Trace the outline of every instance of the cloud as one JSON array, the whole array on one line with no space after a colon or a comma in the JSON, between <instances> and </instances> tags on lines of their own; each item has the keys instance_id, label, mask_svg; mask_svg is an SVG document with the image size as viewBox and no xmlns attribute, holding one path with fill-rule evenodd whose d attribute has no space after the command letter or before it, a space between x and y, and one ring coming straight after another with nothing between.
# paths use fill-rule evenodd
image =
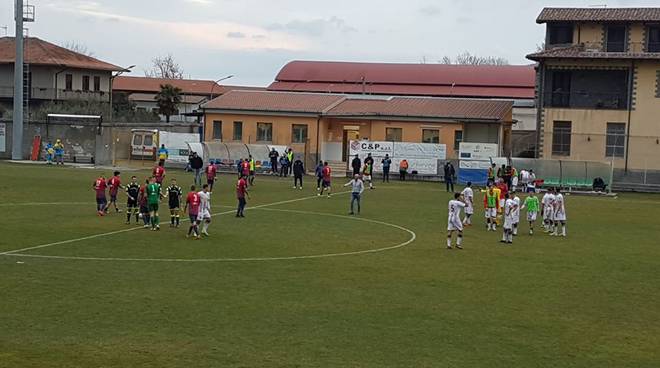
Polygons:
<instances>
[{"instance_id":1,"label":"cloud","mask_svg":"<svg viewBox=\"0 0 660 368\"><path fill-rule=\"evenodd\" d=\"M184 0L184 2L195 4L204 5L209 5L213 4L213 1L209 0Z\"/></svg>"},{"instance_id":2,"label":"cloud","mask_svg":"<svg viewBox=\"0 0 660 368\"><path fill-rule=\"evenodd\" d=\"M337 31L344 33L353 32L357 29L349 25L342 19L333 15L332 17L325 19L320 18L308 20L294 20L287 23L277 23L267 26L266 29L271 30L288 32L286 33L300 34L318 37L322 36L327 33Z\"/></svg>"},{"instance_id":3,"label":"cloud","mask_svg":"<svg viewBox=\"0 0 660 368\"><path fill-rule=\"evenodd\" d=\"M442 9L439 7L433 5L429 5L421 8L419 10L420 13L427 16L438 16L442 14Z\"/></svg>"},{"instance_id":4,"label":"cloud","mask_svg":"<svg viewBox=\"0 0 660 368\"><path fill-rule=\"evenodd\" d=\"M110 21L136 25L144 28L144 33L151 32L166 33L173 37L178 38L190 44L194 44L200 47L229 50L264 49L301 50L309 47L303 38L276 31L269 32L265 29L259 27L220 21L211 23L156 20L142 17L122 15L95 9L91 9L87 6L76 6L70 8L58 7L57 10L75 13L97 18L103 21ZM247 37L250 35L257 35L257 37Z\"/></svg>"},{"instance_id":5,"label":"cloud","mask_svg":"<svg viewBox=\"0 0 660 368\"><path fill-rule=\"evenodd\" d=\"M244 38L247 36L244 33L240 32L228 32L227 35L228 38Z\"/></svg>"}]
</instances>

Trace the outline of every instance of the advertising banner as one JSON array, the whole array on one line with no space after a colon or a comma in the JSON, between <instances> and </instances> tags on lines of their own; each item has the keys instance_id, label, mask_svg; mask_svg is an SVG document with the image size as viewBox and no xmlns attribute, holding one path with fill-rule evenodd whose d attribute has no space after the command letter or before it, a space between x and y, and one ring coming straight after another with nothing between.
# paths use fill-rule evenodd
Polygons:
<instances>
[{"instance_id":1,"label":"advertising banner","mask_svg":"<svg viewBox=\"0 0 660 368\"><path fill-rule=\"evenodd\" d=\"M420 174L425 175L438 175L438 160L446 160L446 145L442 144L415 143L401 142L372 141L351 141L349 150L350 156L348 161L350 167L350 162L356 154L363 162L369 153L374 159L374 171L378 172L382 171L382 161L386 154L392 159L390 172L395 173L399 171L399 164L401 160L406 159L409 164L408 172L416 171Z\"/></svg>"},{"instance_id":2,"label":"advertising banner","mask_svg":"<svg viewBox=\"0 0 660 368\"><path fill-rule=\"evenodd\" d=\"M471 143L461 142L459 146L459 160L475 160L488 161L492 158L498 157L498 144L476 143Z\"/></svg>"}]
</instances>

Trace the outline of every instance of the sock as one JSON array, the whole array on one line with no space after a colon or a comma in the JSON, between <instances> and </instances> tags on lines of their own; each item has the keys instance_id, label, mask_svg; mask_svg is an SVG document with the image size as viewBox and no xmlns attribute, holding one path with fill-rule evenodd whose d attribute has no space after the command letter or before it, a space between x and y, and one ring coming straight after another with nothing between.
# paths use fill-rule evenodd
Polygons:
<instances>
[{"instance_id":1,"label":"sock","mask_svg":"<svg viewBox=\"0 0 660 368\"><path fill-rule=\"evenodd\" d=\"M177 226L180 224L180 217L177 213L177 215L175 215L175 222Z\"/></svg>"},{"instance_id":2,"label":"sock","mask_svg":"<svg viewBox=\"0 0 660 368\"><path fill-rule=\"evenodd\" d=\"M175 221L175 217L172 213L170 216L170 221L171 225L174 225Z\"/></svg>"},{"instance_id":3,"label":"sock","mask_svg":"<svg viewBox=\"0 0 660 368\"><path fill-rule=\"evenodd\" d=\"M459 233L457 239L457 245L460 246L461 246L462 242L462 234Z\"/></svg>"},{"instance_id":4,"label":"sock","mask_svg":"<svg viewBox=\"0 0 660 368\"><path fill-rule=\"evenodd\" d=\"M202 226L202 230L203 232L207 232L209 224L208 222L204 222Z\"/></svg>"},{"instance_id":5,"label":"sock","mask_svg":"<svg viewBox=\"0 0 660 368\"><path fill-rule=\"evenodd\" d=\"M127 220L125 221L130 222L131 216L131 211L128 211L128 209L126 214Z\"/></svg>"},{"instance_id":6,"label":"sock","mask_svg":"<svg viewBox=\"0 0 660 368\"><path fill-rule=\"evenodd\" d=\"M447 247L451 247L451 237L447 237Z\"/></svg>"},{"instance_id":7,"label":"sock","mask_svg":"<svg viewBox=\"0 0 660 368\"><path fill-rule=\"evenodd\" d=\"M155 217L150 217L150 223L152 228L155 227L155 221L156 217L154 216Z\"/></svg>"},{"instance_id":8,"label":"sock","mask_svg":"<svg viewBox=\"0 0 660 368\"><path fill-rule=\"evenodd\" d=\"M188 235L191 235L193 231L194 225L190 225L192 226L189 226Z\"/></svg>"},{"instance_id":9,"label":"sock","mask_svg":"<svg viewBox=\"0 0 660 368\"><path fill-rule=\"evenodd\" d=\"M566 236L566 225L564 225L566 224L562 225L562 235L565 236Z\"/></svg>"},{"instance_id":10,"label":"sock","mask_svg":"<svg viewBox=\"0 0 660 368\"><path fill-rule=\"evenodd\" d=\"M508 239L506 230L504 230L502 239L503 241L507 241L507 239Z\"/></svg>"},{"instance_id":11,"label":"sock","mask_svg":"<svg viewBox=\"0 0 660 368\"><path fill-rule=\"evenodd\" d=\"M159 217L157 214L155 217L155 222L156 226L159 226Z\"/></svg>"}]
</instances>

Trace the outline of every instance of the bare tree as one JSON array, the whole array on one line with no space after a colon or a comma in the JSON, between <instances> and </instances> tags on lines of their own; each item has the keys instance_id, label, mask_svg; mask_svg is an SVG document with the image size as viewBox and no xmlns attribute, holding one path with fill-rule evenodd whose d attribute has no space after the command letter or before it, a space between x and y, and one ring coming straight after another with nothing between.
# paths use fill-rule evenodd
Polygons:
<instances>
[{"instance_id":1,"label":"bare tree","mask_svg":"<svg viewBox=\"0 0 660 368\"><path fill-rule=\"evenodd\" d=\"M94 57L94 53L90 50L89 50L87 46L77 41L69 41L61 45L61 46L74 52L85 55L90 57Z\"/></svg>"},{"instance_id":2,"label":"bare tree","mask_svg":"<svg viewBox=\"0 0 660 368\"><path fill-rule=\"evenodd\" d=\"M145 70L145 76L150 77L156 78L175 79L183 79L184 72L181 66L176 62L171 54L161 57L156 57L152 59L152 66L151 70Z\"/></svg>"},{"instance_id":3,"label":"bare tree","mask_svg":"<svg viewBox=\"0 0 660 368\"><path fill-rule=\"evenodd\" d=\"M452 58L448 56L444 56L442 60L438 62L442 64L467 65L509 65L509 61L505 58L492 56L484 56L472 55L470 52L466 51Z\"/></svg>"}]
</instances>

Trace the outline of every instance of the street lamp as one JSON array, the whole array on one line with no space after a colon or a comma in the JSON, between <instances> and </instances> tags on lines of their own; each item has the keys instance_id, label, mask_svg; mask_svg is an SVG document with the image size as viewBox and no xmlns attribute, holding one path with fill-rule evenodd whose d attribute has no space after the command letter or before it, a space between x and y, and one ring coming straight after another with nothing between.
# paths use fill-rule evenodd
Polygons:
<instances>
[{"instance_id":1,"label":"street lamp","mask_svg":"<svg viewBox=\"0 0 660 368\"><path fill-rule=\"evenodd\" d=\"M229 75L214 81L214 82L211 89L209 99L209 101L213 99L213 91L216 85L220 82L234 77L234 75Z\"/></svg>"},{"instance_id":2,"label":"street lamp","mask_svg":"<svg viewBox=\"0 0 660 368\"><path fill-rule=\"evenodd\" d=\"M109 89L110 97L109 95L110 111L110 117L109 121L112 122L113 120L113 84L114 78L115 78L121 75L126 72L131 72L129 71L137 65L132 65L119 71L115 74L110 77L109 85Z\"/></svg>"}]
</instances>

